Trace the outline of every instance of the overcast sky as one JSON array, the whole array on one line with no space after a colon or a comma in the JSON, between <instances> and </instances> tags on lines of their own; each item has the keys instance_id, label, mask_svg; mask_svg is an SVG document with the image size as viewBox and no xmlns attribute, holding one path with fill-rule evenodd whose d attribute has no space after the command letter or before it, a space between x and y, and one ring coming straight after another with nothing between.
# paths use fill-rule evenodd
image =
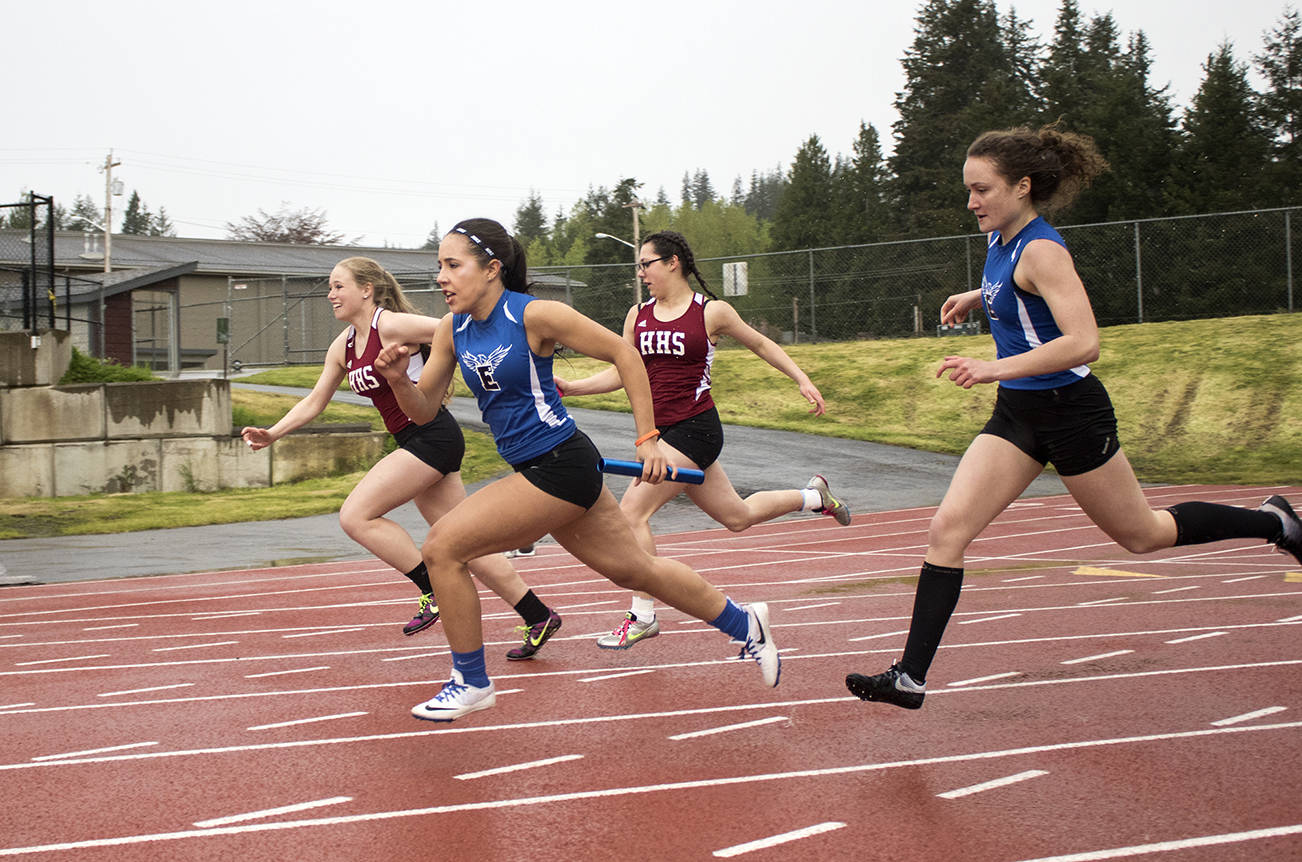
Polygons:
<instances>
[{"instance_id":1,"label":"overcast sky","mask_svg":"<svg viewBox=\"0 0 1302 862\"><path fill-rule=\"evenodd\" d=\"M728 194L736 177L787 166L804 139L817 133L830 153L849 153L861 120L873 123L890 149L895 95L904 86L900 60L913 39L918 2L661 0L655 3L385 0L371 2L236 0L218 4L133 0L14 3L6 13L4 127L0 143L0 204L28 188L70 207L76 194L88 194L103 206L104 176L98 171L111 147L120 165L113 173L153 211L164 205L180 236L224 237L226 222L285 204L324 209L331 227L373 245L419 246L436 223L444 232L463 217L488 216L510 225L517 207L534 188L552 215L587 192L633 175L651 200L662 186L676 202L683 174L704 168L720 194ZM1201 64L1223 39L1249 64L1286 8L1285 0L1154 0L1102 3L1078 0L1084 17L1110 10L1124 36L1143 29L1152 47L1154 85L1168 84L1178 107L1187 106L1202 77ZM1001 15L1012 5L1048 42L1060 0L997 0ZM114 198L115 224L127 202Z\"/></svg>"}]
</instances>

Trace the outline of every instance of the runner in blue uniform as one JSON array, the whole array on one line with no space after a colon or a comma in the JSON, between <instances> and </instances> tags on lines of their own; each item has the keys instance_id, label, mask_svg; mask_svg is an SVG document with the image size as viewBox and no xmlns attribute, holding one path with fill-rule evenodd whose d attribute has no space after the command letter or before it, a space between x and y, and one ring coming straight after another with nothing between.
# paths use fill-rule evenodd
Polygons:
<instances>
[{"instance_id":1,"label":"runner in blue uniform","mask_svg":"<svg viewBox=\"0 0 1302 862\"><path fill-rule=\"evenodd\" d=\"M1189 501L1159 510L1151 510L1117 438L1116 420L1107 392L1087 366L1099 356L1099 336L1088 297L1062 238L1037 212L1062 207L1107 166L1091 139L1049 127L986 132L970 146L963 170L969 206L990 243L981 288L947 298L941 309L942 324L960 322L982 305L998 350L994 361L947 355L936 372L962 387L999 382L994 415L965 452L929 528L928 548L917 586L911 624L902 658L882 674L846 676L847 687L859 698L917 709L925 697L925 678L961 590L965 549L1051 462L1082 511L1117 543L1133 554L1233 538L1261 538L1302 562L1302 525L1284 497L1273 495L1256 509Z\"/></svg>"},{"instance_id":2,"label":"runner in blue uniform","mask_svg":"<svg viewBox=\"0 0 1302 862\"><path fill-rule=\"evenodd\" d=\"M473 494L433 525L422 549L440 606L453 664L451 679L432 699L413 708L415 717L442 722L494 705L495 692L485 667L479 597L467 573L467 562L489 553L526 547L548 532L580 561L625 589L642 591L729 634L760 667L765 685L777 685L781 663L769 628L766 604L738 605L682 563L643 552L598 468L599 453L564 409L552 378L552 356L557 343L616 365L633 410L638 437L632 442L644 467L639 481L658 483L664 478L667 458L657 439L649 383L640 355L626 340L564 304L530 297L525 252L498 222L474 218L456 226L440 243L438 281L452 313L439 324L425 368L417 384L405 374L410 350L402 344L385 348L374 364L389 382L403 410L415 421L427 421L436 413L457 362L478 403L502 456L516 471Z\"/></svg>"}]
</instances>

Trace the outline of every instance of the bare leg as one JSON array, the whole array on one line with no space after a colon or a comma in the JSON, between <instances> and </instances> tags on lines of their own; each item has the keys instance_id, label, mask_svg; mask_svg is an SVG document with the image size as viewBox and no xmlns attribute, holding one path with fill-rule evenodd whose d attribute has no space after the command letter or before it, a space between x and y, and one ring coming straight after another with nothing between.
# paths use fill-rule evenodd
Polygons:
<instances>
[{"instance_id":1,"label":"bare leg","mask_svg":"<svg viewBox=\"0 0 1302 862\"><path fill-rule=\"evenodd\" d=\"M1177 537L1175 519L1169 511L1151 509L1124 452L1119 451L1103 465L1086 473L1062 479L1068 490L1088 517L1119 545L1133 553L1141 554L1173 546Z\"/></svg>"},{"instance_id":2,"label":"bare leg","mask_svg":"<svg viewBox=\"0 0 1302 862\"><path fill-rule=\"evenodd\" d=\"M406 451L399 449L384 457L371 468L348 496L340 510L339 517L341 525L347 535L389 565L401 572L406 573L417 567L421 560L421 554L408 532L385 515L402 504L421 497L440 484L443 474Z\"/></svg>"}]
</instances>

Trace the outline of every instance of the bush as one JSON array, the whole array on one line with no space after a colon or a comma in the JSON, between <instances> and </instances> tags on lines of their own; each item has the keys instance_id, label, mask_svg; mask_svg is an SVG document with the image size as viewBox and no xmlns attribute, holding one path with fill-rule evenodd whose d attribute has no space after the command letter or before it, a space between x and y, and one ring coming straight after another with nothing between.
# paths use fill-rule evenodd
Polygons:
<instances>
[{"instance_id":1,"label":"bush","mask_svg":"<svg viewBox=\"0 0 1302 862\"><path fill-rule=\"evenodd\" d=\"M150 370L142 366L124 366L111 359L102 361L81 352L74 346L69 368L58 383L62 384L146 381L156 379Z\"/></svg>"}]
</instances>

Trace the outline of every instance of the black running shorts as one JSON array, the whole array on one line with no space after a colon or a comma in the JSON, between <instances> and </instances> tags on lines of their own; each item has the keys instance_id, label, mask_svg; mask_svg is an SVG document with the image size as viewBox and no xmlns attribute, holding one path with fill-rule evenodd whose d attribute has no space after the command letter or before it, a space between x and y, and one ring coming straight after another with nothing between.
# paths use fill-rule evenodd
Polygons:
<instances>
[{"instance_id":1,"label":"black running shorts","mask_svg":"<svg viewBox=\"0 0 1302 862\"><path fill-rule=\"evenodd\" d=\"M534 458L512 465L513 469L524 476L528 481L547 494L577 505L586 510L596 503L604 489L603 475L599 468L600 454L586 434L577 429L570 438L552 450Z\"/></svg>"},{"instance_id":2,"label":"black running shorts","mask_svg":"<svg viewBox=\"0 0 1302 862\"><path fill-rule=\"evenodd\" d=\"M721 423L716 406L711 406L708 410L669 426L660 428L660 440L689 458L699 469L704 470L711 466L719 457L724 441Z\"/></svg>"},{"instance_id":3,"label":"black running shorts","mask_svg":"<svg viewBox=\"0 0 1302 862\"><path fill-rule=\"evenodd\" d=\"M464 437L458 424L446 407L441 407L435 418L424 425L410 423L393 435L399 447L409 452L444 475L459 471L465 452Z\"/></svg>"},{"instance_id":4,"label":"black running shorts","mask_svg":"<svg viewBox=\"0 0 1302 862\"><path fill-rule=\"evenodd\" d=\"M1091 373L1079 381L1057 389L1027 390L999 387L993 414L981 432L1006 439L1041 464L1052 463L1060 476L1080 475L1102 466L1120 449L1114 410L1104 385Z\"/></svg>"}]
</instances>

